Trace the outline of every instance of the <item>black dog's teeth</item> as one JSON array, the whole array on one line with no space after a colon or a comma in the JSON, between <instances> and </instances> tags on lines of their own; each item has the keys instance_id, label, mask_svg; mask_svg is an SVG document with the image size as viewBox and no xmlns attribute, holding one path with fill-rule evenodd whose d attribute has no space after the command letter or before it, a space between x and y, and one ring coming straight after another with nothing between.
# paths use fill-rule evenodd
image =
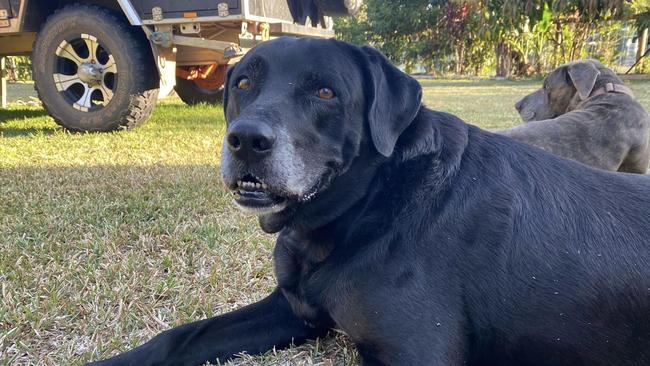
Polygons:
<instances>
[{"instance_id":1,"label":"black dog's teeth","mask_svg":"<svg viewBox=\"0 0 650 366\"><path fill-rule=\"evenodd\" d=\"M237 187L241 190L251 191L258 190L267 190L268 186L255 177L251 175L247 174L246 176L242 177L242 179L237 181Z\"/></svg>"}]
</instances>

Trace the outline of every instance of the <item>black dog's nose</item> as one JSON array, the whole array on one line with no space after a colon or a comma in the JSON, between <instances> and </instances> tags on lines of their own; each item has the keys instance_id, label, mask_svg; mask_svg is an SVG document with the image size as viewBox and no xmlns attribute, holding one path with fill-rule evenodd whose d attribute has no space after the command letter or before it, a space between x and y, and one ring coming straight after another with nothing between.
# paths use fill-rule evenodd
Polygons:
<instances>
[{"instance_id":1,"label":"black dog's nose","mask_svg":"<svg viewBox=\"0 0 650 366\"><path fill-rule=\"evenodd\" d=\"M259 157L271 151L275 142L276 137L272 128L266 124L255 121L250 121L246 120L235 123L231 128L226 139L229 150L238 157L242 159L247 159Z\"/></svg>"}]
</instances>

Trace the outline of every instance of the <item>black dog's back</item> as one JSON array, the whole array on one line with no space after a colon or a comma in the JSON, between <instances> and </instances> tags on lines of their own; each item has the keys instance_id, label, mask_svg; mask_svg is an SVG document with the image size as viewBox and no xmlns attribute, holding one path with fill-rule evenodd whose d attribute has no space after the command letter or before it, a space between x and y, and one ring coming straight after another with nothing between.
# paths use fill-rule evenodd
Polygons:
<instances>
[{"instance_id":1,"label":"black dog's back","mask_svg":"<svg viewBox=\"0 0 650 366\"><path fill-rule=\"evenodd\" d=\"M477 203L463 212L455 212L456 217L478 217L484 208L485 217L469 222L478 237L466 248L468 263L463 276L469 285L466 298L472 324L471 332L475 341L474 364L483 365L650 365L650 193L650 177L596 170L497 135L469 126L469 142L464 154L462 166L455 180L454 194L466 200L468 195Z\"/></svg>"},{"instance_id":2,"label":"black dog's back","mask_svg":"<svg viewBox=\"0 0 650 366\"><path fill-rule=\"evenodd\" d=\"M382 271L388 271L394 264L396 273L407 263L410 271L429 273L431 277L415 277L409 298L432 299L431 306L445 304L461 293L468 341L468 366L622 365L631 366L650 366L650 214L650 176L600 171L466 124L452 115L422 109L397 152L412 156L414 146L434 146L433 153L420 155L404 162L390 174L390 184L377 182L375 187L382 185L377 212L360 212L361 217L381 219L361 227L390 228L385 238L373 238L373 242L390 243ZM414 330L413 338L426 339L440 331L425 329ZM370 272L356 283L374 283L375 272ZM399 224L390 213L400 213ZM353 225L351 232L363 230Z\"/></svg>"}]
</instances>

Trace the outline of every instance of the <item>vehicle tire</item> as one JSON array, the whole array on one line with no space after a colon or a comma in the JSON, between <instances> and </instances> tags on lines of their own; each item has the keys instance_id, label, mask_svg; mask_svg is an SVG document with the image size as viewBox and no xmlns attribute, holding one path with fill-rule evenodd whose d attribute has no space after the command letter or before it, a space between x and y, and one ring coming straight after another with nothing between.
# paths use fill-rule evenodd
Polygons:
<instances>
[{"instance_id":1,"label":"vehicle tire","mask_svg":"<svg viewBox=\"0 0 650 366\"><path fill-rule=\"evenodd\" d=\"M321 13L326 16L351 16L356 14L360 8L362 4L362 0L316 0L316 4L320 12Z\"/></svg>"},{"instance_id":2,"label":"vehicle tire","mask_svg":"<svg viewBox=\"0 0 650 366\"><path fill-rule=\"evenodd\" d=\"M185 103L189 105L194 105L203 103L212 104L219 104L223 102L224 89L223 85L215 89L210 89L201 87L194 80L188 80L178 77L176 79L175 90L180 99Z\"/></svg>"},{"instance_id":3,"label":"vehicle tire","mask_svg":"<svg viewBox=\"0 0 650 366\"><path fill-rule=\"evenodd\" d=\"M107 131L136 127L148 118L154 107L158 96L159 78L150 46L144 34L137 28L131 26L118 14L98 6L74 4L57 11L49 17L37 36L32 54L33 72L37 93L45 108L58 124L72 131Z\"/></svg>"}]
</instances>

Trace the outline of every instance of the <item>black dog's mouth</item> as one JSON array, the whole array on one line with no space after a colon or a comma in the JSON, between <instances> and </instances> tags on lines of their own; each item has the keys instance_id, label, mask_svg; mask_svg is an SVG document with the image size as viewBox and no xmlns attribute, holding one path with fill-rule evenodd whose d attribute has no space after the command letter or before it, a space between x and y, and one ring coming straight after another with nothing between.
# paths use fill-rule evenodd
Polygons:
<instances>
[{"instance_id":1,"label":"black dog's mouth","mask_svg":"<svg viewBox=\"0 0 650 366\"><path fill-rule=\"evenodd\" d=\"M299 197L295 197L296 201L303 204L308 203L321 193L329 188L333 181L337 175L337 167L332 163L325 172L321 174L321 175L313 186L303 194Z\"/></svg>"},{"instance_id":2,"label":"black dog's mouth","mask_svg":"<svg viewBox=\"0 0 650 366\"><path fill-rule=\"evenodd\" d=\"M327 188L333 179L335 174L334 169L329 169L321 175L313 186L304 193L298 195L287 192L284 190L266 183L263 179L251 173L246 173L239 179L229 184L229 187L235 197L234 202L241 208L247 211L260 215L274 213L281 211L293 204L305 204L312 200L321 192Z\"/></svg>"},{"instance_id":3,"label":"black dog's mouth","mask_svg":"<svg viewBox=\"0 0 650 366\"><path fill-rule=\"evenodd\" d=\"M535 115L535 113L531 111L523 111L519 113L521 114L520 115L525 122L530 121L534 119Z\"/></svg>"},{"instance_id":4,"label":"black dog's mouth","mask_svg":"<svg viewBox=\"0 0 650 366\"><path fill-rule=\"evenodd\" d=\"M236 197L235 202L242 208L259 214L277 212L283 209L286 205L287 198L273 192L269 186L259 178L251 174L246 174L231 187Z\"/></svg>"}]
</instances>

